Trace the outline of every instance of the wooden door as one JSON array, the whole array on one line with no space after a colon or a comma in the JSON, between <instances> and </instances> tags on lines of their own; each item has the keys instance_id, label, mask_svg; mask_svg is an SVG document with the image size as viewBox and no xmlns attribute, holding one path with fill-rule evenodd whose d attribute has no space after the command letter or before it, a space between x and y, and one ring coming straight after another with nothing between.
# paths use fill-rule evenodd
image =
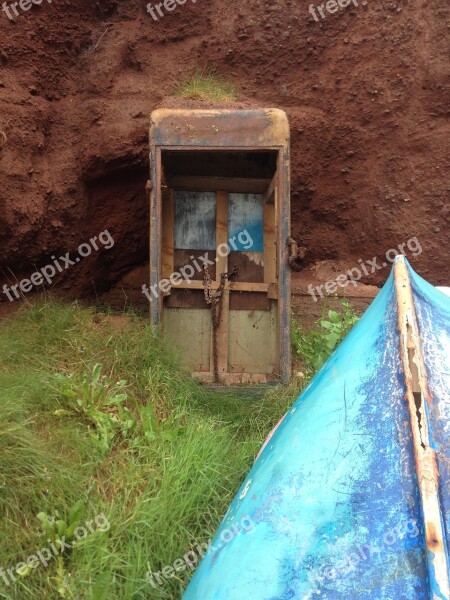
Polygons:
<instances>
[{"instance_id":1,"label":"wooden door","mask_svg":"<svg viewBox=\"0 0 450 600\"><path fill-rule=\"evenodd\" d=\"M164 277L170 277L170 271L189 275L189 282L184 278L173 286L164 303L164 329L171 342L181 350L183 361L201 380L226 384L261 383L277 377L278 371L277 357L278 331L275 219L275 203L262 194L223 192L196 192L176 191L170 194L167 207L163 212L163 263ZM205 274L210 285L213 307L207 303ZM207 272L203 267L206 261Z\"/></svg>"}]
</instances>

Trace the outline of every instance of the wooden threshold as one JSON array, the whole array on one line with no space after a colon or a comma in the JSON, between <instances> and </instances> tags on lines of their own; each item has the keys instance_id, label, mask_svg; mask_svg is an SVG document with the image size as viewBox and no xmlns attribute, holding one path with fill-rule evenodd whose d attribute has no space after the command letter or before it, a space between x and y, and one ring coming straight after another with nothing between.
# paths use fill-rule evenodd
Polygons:
<instances>
[{"instance_id":1,"label":"wooden threshold","mask_svg":"<svg viewBox=\"0 0 450 600\"><path fill-rule=\"evenodd\" d=\"M266 384L273 380L273 375L269 376L265 374L253 373L223 373L219 375L219 383L227 386L234 385L257 384ZM214 384L214 374L209 372L192 372L192 377L202 383L211 385Z\"/></svg>"}]
</instances>

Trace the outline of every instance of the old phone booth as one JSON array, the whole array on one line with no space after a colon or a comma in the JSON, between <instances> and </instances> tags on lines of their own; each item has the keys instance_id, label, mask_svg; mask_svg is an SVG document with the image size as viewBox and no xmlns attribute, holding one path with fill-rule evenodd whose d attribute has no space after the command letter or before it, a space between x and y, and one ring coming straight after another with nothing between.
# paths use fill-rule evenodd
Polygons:
<instances>
[{"instance_id":1,"label":"old phone booth","mask_svg":"<svg viewBox=\"0 0 450 600\"><path fill-rule=\"evenodd\" d=\"M246 110L184 110L160 109L152 112L150 132L151 193L150 222L150 305L151 321L181 353L182 359L194 376L206 383L233 385L288 381L290 374L290 270L288 266L287 242L290 230L289 127L285 112L274 109Z\"/></svg>"}]
</instances>

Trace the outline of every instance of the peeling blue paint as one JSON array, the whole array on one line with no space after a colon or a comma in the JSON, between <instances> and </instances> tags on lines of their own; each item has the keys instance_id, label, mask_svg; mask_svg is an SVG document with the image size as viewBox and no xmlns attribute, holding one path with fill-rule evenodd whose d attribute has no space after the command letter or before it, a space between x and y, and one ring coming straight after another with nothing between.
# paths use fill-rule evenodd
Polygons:
<instances>
[{"instance_id":1,"label":"peeling blue paint","mask_svg":"<svg viewBox=\"0 0 450 600\"><path fill-rule=\"evenodd\" d=\"M184 596L188 600L429 600L434 574L428 571L425 539L407 404L404 399L406 390L399 355L400 345L397 322L397 303L392 274L369 309L295 403L262 451L228 511L213 543L218 545L221 532L250 515L255 525L253 529L208 554L198 568ZM450 337L450 300L443 301L429 284L414 275L414 293L419 296L419 321L427 341L424 351L434 398L429 411L435 443L444 450L440 460L446 532L450 523L450 471L448 430L450 426L450 352L443 353L441 341Z\"/></svg>"},{"instance_id":2,"label":"peeling blue paint","mask_svg":"<svg viewBox=\"0 0 450 600\"><path fill-rule=\"evenodd\" d=\"M260 194L242 193L229 193L228 198L228 235L229 239L233 239L233 250L237 251L264 252L263 225L263 196ZM242 235L242 231L246 231L248 235Z\"/></svg>"}]
</instances>

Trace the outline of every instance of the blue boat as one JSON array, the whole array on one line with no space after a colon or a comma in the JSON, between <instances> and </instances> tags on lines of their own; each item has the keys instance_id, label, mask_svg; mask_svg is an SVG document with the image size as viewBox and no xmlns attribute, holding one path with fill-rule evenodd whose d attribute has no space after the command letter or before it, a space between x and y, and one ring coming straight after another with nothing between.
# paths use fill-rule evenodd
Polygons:
<instances>
[{"instance_id":1,"label":"blue boat","mask_svg":"<svg viewBox=\"0 0 450 600\"><path fill-rule=\"evenodd\" d=\"M267 442L233 502L184 595L184 600L449 600L450 453L450 299L414 273L404 257L397 257L390 277L368 310L303 392Z\"/></svg>"}]
</instances>

